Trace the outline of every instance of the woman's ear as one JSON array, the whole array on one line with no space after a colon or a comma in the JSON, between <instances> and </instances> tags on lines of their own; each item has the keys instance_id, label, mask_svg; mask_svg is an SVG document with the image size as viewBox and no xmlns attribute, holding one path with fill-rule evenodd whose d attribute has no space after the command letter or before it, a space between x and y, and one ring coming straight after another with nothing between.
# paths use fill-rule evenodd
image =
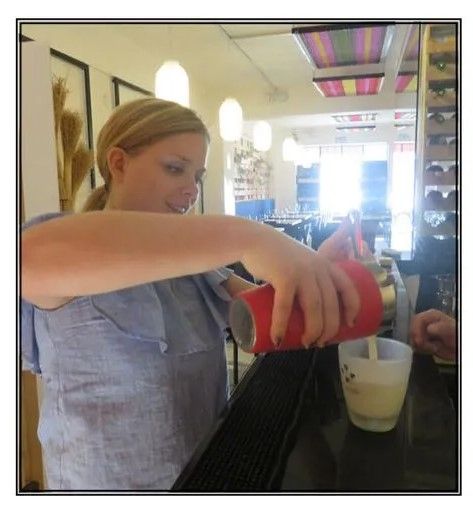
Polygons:
<instances>
[{"instance_id":1,"label":"woman's ear","mask_svg":"<svg viewBox=\"0 0 473 514\"><path fill-rule=\"evenodd\" d=\"M124 175L125 169L125 165L127 160L127 156L126 152L122 149L118 147L113 147L108 150L107 155L107 163L109 170L114 182L118 183L122 181Z\"/></svg>"}]
</instances>

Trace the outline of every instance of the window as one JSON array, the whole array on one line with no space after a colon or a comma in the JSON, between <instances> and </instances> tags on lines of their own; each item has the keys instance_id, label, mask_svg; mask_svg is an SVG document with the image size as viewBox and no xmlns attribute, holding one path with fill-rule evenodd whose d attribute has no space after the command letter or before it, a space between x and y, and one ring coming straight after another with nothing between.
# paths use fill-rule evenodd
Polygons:
<instances>
[{"instance_id":1,"label":"window","mask_svg":"<svg viewBox=\"0 0 473 514\"><path fill-rule=\"evenodd\" d=\"M361 155L351 152L336 153L331 151L321 152L320 185L320 209L323 214L331 216L332 215L343 216L347 214L350 209L359 209L361 202L360 175L361 171Z\"/></svg>"},{"instance_id":2,"label":"window","mask_svg":"<svg viewBox=\"0 0 473 514\"><path fill-rule=\"evenodd\" d=\"M392 170L392 189L390 201L392 216L391 246L396 249L402 251L411 251L412 247L412 217L414 201L414 186L415 156L414 143L396 143L394 147Z\"/></svg>"}]
</instances>

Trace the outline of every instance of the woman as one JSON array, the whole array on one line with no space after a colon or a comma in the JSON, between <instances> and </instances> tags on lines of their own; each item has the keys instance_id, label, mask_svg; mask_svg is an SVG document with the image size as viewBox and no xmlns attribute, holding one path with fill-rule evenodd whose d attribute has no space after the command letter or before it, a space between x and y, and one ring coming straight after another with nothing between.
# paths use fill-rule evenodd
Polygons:
<instances>
[{"instance_id":1,"label":"woman","mask_svg":"<svg viewBox=\"0 0 473 514\"><path fill-rule=\"evenodd\" d=\"M218 215L184 216L198 200L198 185L205 173L209 134L195 112L173 103L150 98L135 101L116 108L100 133L97 144L97 165L106 185L93 192L82 214L42 216L27 225L22 234L22 337L24 367L42 375L43 400L38 434L42 445L48 484L51 489L169 489L225 405L227 376L223 341L228 303L232 296L251 285L221 267L240 260L252 274L272 284L276 291L271 333L275 345L282 339L295 295L299 300L305 316L304 344L323 344L336 334L339 323L338 293L342 299L347 323L352 324L359 307L359 299L349 278L326 258L267 226L237 217Z\"/></svg>"}]
</instances>

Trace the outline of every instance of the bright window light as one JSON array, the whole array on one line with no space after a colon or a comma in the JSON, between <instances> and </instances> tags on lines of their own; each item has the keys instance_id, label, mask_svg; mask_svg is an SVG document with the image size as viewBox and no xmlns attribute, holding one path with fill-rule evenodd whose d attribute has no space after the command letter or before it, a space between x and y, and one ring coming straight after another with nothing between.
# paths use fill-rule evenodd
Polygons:
<instances>
[{"instance_id":1,"label":"bright window light","mask_svg":"<svg viewBox=\"0 0 473 514\"><path fill-rule=\"evenodd\" d=\"M344 216L352 209L359 209L361 204L361 191L360 187L361 167L361 155L354 153L332 153L324 152L321 154L320 183L320 209L324 215L333 216Z\"/></svg>"},{"instance_id":2,"label":"bright window light","mask_svg":"<svg viewBox=\"0 0 473 514\"><path fill-rule=\"evenodd\" d=\"M415 156L414 149L407 151L393 151L392 186L390 202L392 215L391 236L391 247L401 251L411 251L412 247L412 217L414 202L414 186Z\"/></svg>"}]
</instances>

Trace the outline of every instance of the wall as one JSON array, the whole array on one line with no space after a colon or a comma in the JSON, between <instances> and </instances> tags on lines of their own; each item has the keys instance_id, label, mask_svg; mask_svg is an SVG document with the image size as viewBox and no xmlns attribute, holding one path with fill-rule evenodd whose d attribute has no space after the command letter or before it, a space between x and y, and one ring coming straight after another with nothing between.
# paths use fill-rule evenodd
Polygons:
<instances>
[{"instance_id":1,"label":"wall","mask_svg":"<svg viewBox=\"0 0 473 514\"><path fill-rule=\"evenodd\" d=\"M21 93L22 97L21 116L21 172L24 203L25 220L45 212L53 212L59 210L59 200L54 133L53 105L51 87L51 76L49 50L46 46L34 42L22 43L22 70Z\"/></svg>"},{"instance_id":2,"label":"wall","mask_svg":"<svg viewBox=\"0 0 473 514\"><path fill-rule=\"evenodd\" d=\"M290 162L284 162L282 158L282 144L285 137L290 135L284 130L273 126L273 142L270 152L270 159L273 164L272 181L272 192L276 202L275 207L276 211L281 211L285 209L293 209L296 204L296 167L294 163Z\"/></svg>"},{"instance_id":3,"label":"wall","mask_svg":"<svg viewBox=\"0 0 473 514\"><path fill-rule=\"evenodd\" d=\"M169 48L154 48L147 53L137 47L128 39L111 32L109 27L103 23L94 26L68 25L32 25L24 24L21 32L26 36L89 65L94 143L98 133L113 107L113 94L111 78L115 76L147 90L153 90L154 72L156 65L156 55L164 56ZM211 142L207 165L208 172L204 187L205 213L224 213L224 172L223 143L218 133L218 109L225 96L225 91L217 95L210 93L199 84L198 76L189 76L191 86L190 95L191 107L200 115L210 132ZM90 190L90 184L84 183L78 195L78 207L83 203ZM108 38L107 45L100 45L102 38ZM97 186L102 183L100 176L96 173ZM140 59L135 58L140 54Z\"/></svg>"},{"instance_id":4,"label":"wall","mask_svg":"<svg viewBox=\"0 0 473 514\"><path fill-rule=\"evenodd\" d=\"M54 133L53 102L51 84L50 52L48 47L36 42L22 43L21 120L21 187L23 198L22 222L40 214L60 211ZM38 409L41 404L41 380L26 372L22 372L21 386L22 390L22 486L35 480L41 488L46 486L46 479L42 467L41 449L37 437Z\"/></svg>"}]
</instances>

